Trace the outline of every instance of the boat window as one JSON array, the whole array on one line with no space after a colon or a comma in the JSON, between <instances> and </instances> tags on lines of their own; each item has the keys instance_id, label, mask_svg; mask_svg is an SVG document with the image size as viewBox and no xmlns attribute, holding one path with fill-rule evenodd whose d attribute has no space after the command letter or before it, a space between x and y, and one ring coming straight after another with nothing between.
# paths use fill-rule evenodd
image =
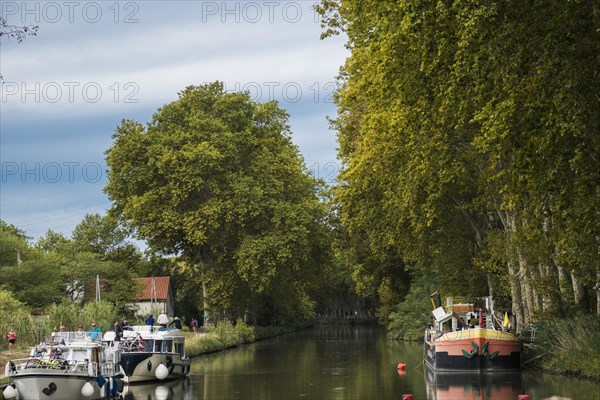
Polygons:
<instances>
[{"instance_id":1,"label":"boat window","mask_svg":"<svg viewBox=\"0 0 600 400\"><path fill-rule=\"evenodd\" d=\"M183 343L175 343L175 352L178 353L183 357L185 355L184 352L184 348Z\"/></svg>"},{"instance_id":2,"label":"boat window","mask_svg":"<svg viewBox=\"0 0 600 400\"><path fill-rule=\"evenodd\" d=\"M144 351L147 352L153 352L154 348L154 340L144 340Z\"/></svg>"},{"instance_id":3,"label":"boat window","mask_svg":"<svg viewBox=\"0 0 600 400\"><path fill-rule=\"evenodd\" d=\"M162 350L162 345L163 341L161 340L156 340L155 343L154 351L157 352L161 352Z\"/></svg>"},{"instance_id":4,"label":"boat window","mask_svg":"<svg viewBox=\"0 0 600 400\"><path fill-rule=\"evenodd\" d=\"M162 344L162 352L171 352L172 350L172 341L170 340L164 340Z\"/></svg>"}]
</instances>

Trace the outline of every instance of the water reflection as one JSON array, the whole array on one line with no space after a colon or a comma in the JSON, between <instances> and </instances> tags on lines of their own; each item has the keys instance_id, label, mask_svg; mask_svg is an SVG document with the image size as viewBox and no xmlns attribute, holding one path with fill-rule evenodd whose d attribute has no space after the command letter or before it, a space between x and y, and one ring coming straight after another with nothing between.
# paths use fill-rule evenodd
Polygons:
<instances>
[{"instance_id":1,"label":"water reflection","mask_svg":"<svg viewBox=\"0 0 600 400\"><path fill-rule=\"evenodd\" d=\"M191 391L189 378L184 378L166 382L161 382L157 384L141 384L129 385L124 388L123 396L124 400L171 400L190 399L194 398Z\"/></svg>"},{"instance_id":2,"label":"water reflection","mask_svg":"<svg viewBox=\"0 0 600 400\"><path fill-rule=\"evenodd\" d=\"M305 400L309 399L360 400L368 399L399 400L405 394L412 394L415 400L516 400L520 394L527 394L532 399L543 400L558 396L575 400L600 400L600 388L597 383L527 371L520 374L454 375L435 374L423 368L423 348L421 344L388 341L383 330L375 327L347 325L318 327L218 353L193 358L191 374L189 379L153 385L129 386L125 400L157 400L166 399L203 400L292 399ZM403 371L397 371L399 362L407 365Z\"/></svg>"},{"instance_id":3,"label":"water reflection","mask_svg":"<svg viewBox=\"0 0 600 400\"><path fill-rule=\"evenodd\" d=\"M467 400L512 400L517 399L522 392L522 386L521 373L517 372L503 373L445 373L435 372L425 366L425 374L427 390L427 398L430 400L454 400L458 399Z\"/></svg>"}]
</instances>

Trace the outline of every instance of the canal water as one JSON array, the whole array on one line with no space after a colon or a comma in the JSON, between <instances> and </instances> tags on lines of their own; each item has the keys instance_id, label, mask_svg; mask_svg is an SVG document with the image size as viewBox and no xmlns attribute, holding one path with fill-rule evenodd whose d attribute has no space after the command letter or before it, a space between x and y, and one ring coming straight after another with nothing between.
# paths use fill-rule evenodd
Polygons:
<instances>
[{"instance_id":1,"label":"canal water","mask_svg":"<svg viewBox=\"0 0 600 400\"><path fill-rule=\"evenodd\" d=\"M349 325L344 326L322 326L214 354L194 358L191 375L185 380L157 385L132 386L125 398L130 400L199 399L262 399L266 400L293 399L346 399L401 400L404 394L412 394L414 399L445 400L516 400L520 394L528 394L531 400L546 399L600 400L600 385L589 381L531 372L473 377L462 375L435 375L422 366L423 354L421 345L388 341L382 328ZM398 371L398 363L406 364L405 371Z\"/></svg>"}]
</instances>

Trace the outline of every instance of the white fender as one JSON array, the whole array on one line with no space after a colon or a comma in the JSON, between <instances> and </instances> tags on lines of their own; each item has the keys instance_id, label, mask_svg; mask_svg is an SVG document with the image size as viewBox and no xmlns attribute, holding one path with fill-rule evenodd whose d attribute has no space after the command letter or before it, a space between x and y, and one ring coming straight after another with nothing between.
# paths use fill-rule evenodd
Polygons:
<instances>
[{"instance_id":1,"label":"white fender","mask_svg":"<svg viewBox=\"0 0 600 400\"><path fill-rule=\"evenodd\" d=\"M86 382L83 386L81 390L81 394L85 397L91 397L94 393L94 389L93 385L89 382Z\"/></svg>"},{"instance_id":2,"label":"white fender","mask_svg":"<svg viewBox=\"0 0 600 400\"><path fill-rule=\"evenodd\" d=\"M17 391L12 385L8 385L3 392L3 395L5 399L10 400L8 399L13 399L17 397Z\"/></svg>"},{"instance_id":3,"label":"white fender","mask_svg":"<svg viewBox=\"0 0 600 400\"><path fill-rule=\"evenodd\" d=\"M155 375L157 379L162 380L166 379L168 377L169 373L168 369L164 364L160 364L156 369L155 371Z\"/></svg>"}]
</instances>

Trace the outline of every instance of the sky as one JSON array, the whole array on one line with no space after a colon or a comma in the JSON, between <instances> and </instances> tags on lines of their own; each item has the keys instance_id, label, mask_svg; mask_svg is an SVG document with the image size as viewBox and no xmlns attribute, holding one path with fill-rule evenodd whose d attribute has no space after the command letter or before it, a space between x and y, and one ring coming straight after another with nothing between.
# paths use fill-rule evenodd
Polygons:
<instances>
[{"instance_id":1,"label":"sky","mask_svg":"<svg viewBox=\"0 0 600 400\"><path fill-rule=\"evenodd\" d=\"M227 91L249 91L253 100L261 102L275 100L289 113L293 140L298 146L309 169L317 176L331 183L339 170L335 132L329 129L327 117L336 117L332 96L337 84L336 77L348 53L343 35L320 41L320 21L314 10L314 1L9 1L1 0L0 14L10 25L38 25L38 35L19 42L2 37L0 45L0 70L3 80L0 90L0 218L24 230L35 241L50 229L70 237L73 229L87 213L105 213L111 204L103 189L107 181L105 151L112 145L112 135L122 119L133 119L145 124L159 107L177 99L179 91L190 85L222 81Z\"/></svg>"}]
</instances>

